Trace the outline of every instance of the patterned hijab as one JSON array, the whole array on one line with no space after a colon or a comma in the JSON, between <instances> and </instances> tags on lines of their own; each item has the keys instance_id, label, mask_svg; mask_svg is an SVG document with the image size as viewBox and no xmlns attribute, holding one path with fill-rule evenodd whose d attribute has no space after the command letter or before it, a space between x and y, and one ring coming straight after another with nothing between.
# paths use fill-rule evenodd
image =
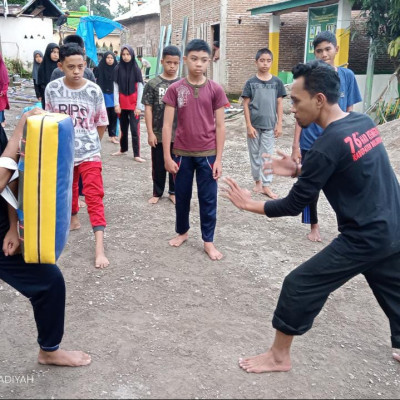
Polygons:
<instances>
[{"instance_id":1,"label":"patterned hijab","mask_svg":"<svg viewBox=\"0 0 400 400\"><path fill-rule=\"evenodd\" d=\"M121 49L121 53L120 60L119 64L115 67L114 72L114 82L118 83L119 92L125 95L130 95L136 91L136 83L141 82L143 83L142 75L137 63L134 51L132 47L128 45L124 45ZM123 62L122 53L126 49L130 53L131 59L128 63L124 61Z\"/></svg>"},{"instance_id":2,"label":"patterned hijab","mask_svg":"<svg viewBox=\"0 0 400 400\"><path fill-rule=\"evenodd\" d=\"M36 55L39 54L42 58L43 60L43 54L41 51L37 50L35 50L33 54L33 64L32 77L37 83L38 77L38 72L40 65L41 64L36 61Z\"/></svg>"}]
</instances>

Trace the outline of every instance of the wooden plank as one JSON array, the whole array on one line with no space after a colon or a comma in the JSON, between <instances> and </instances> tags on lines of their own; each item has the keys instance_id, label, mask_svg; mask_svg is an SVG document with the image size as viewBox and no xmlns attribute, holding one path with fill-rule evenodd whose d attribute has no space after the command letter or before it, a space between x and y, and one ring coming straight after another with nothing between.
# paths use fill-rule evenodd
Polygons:
<instances>
[{"instance_id":1,"label":"wooden plank","mask_svg":"<svg viewBox=\"0 0 400 400\"><path fill-rule=\"evenodd\" d=\"M161 26L160 34L158 51L157 56L156 70L155 74L156 76L159 75L161 66L160 62L161 60L163 50L165 34L166 32L166 28L165 26Z\"/></svg>"},{"instance_id":2,"label":"wooden plank","mask_svg":"<svg viewBox=\"0 0 400 400\"><path fill-rule=\"evenodd\" d=\"M185 51L187 40L188 21L188 17L184 17L183 22L182 33L182 37L181 44L180 48L182 55L180 62L178 76L181 77L183 72L183 58Z\"/></svg>"}]
</instances>

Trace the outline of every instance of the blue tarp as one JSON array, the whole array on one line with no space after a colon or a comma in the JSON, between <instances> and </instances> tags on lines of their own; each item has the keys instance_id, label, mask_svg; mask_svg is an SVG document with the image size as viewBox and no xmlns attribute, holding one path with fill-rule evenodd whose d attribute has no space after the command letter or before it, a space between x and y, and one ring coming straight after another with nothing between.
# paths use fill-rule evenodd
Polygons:
<instances>
[{"instance_id":1,"label":"blue tarp","mask_svg":"<svg viewBox=\"0 0 400 400\"><path fill-rule=\"evenodd\" d=\"M97 51L94 37L95 33L99 39L101 39L109 34L116 29L123 30L123 26L119 23L111 20L104 17L98 16L89 16L85 17L81 17L76 34L82 37L84 41L87 56L94 62L97 67L98 63L97 56Z\"/></svg>"}]
</instances>

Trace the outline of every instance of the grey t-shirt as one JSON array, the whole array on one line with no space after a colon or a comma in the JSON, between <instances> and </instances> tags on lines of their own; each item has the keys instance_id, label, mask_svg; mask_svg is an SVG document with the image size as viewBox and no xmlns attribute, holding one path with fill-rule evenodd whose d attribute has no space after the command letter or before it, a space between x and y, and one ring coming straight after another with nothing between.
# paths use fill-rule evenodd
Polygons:
<instances>
[{"instance_id":1,"label":"grey t-shirt","mask_svg":"<svg viewBox=\"0 0 400 400\"><path fill-rule=\"evenodd\" d=\"M275 128L277 117L277 98L286 96L285 88L281 80L273 75L270 80L266 81L260 80L256 75L247 81L245 85L241 96L243 97L250 98L249 106L251 123L254 128L270 130Z\"/></svg>"},{"instance_id":2,"label":"grey t-shirt","mask_svg":"<svg viewBox=\"0 0 400 400\"><path fill-rule=\"evenodd\" d=\"M50 81L54 81L54 80L65 76L64 72L58 68L55 68L52 73L50 80ZM96 81L95 77L93 73L90 69L86 67L84 71L84 78L96 83Z\"/></svg>"}]
</instances>

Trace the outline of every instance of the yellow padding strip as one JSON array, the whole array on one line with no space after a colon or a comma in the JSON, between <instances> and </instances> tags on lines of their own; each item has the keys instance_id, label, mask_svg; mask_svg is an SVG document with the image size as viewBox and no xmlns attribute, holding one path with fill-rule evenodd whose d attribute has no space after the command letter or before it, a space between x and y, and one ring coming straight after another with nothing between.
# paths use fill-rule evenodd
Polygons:
<instances>
[{"instance_id":1,"label":"yellow padding strip","mask_svg":"<svg viewBox=\"0 0 400 400\"><path fill-rule=\"evenodd\" d=\"M23 190L24 200L23 208L24 218L24 257L26 262L34 263L38 263L38 253L37 249L38 237L38 225L37 221L38 215L38 211L37 207L38 201L38 169L39 161L37 155L39 153L41 120L29 118L27 122L27 137L25 151L24 180L24 186Z\"/></svg>"},{"instance_id":2,"label":"yellow padding strip","mask_svg":"<svg viewBox=\"0 0 400 400\"><path fill-rule=\"evenodd\" d=\"M58 141L58 121L50 117L46 117L44 124L42 146L41 190L40 219L40 251L41 255L46 255L46 259L41 262L56 263L55 250L56 212L57 173Z\"/></svg>"}]
</instances>

